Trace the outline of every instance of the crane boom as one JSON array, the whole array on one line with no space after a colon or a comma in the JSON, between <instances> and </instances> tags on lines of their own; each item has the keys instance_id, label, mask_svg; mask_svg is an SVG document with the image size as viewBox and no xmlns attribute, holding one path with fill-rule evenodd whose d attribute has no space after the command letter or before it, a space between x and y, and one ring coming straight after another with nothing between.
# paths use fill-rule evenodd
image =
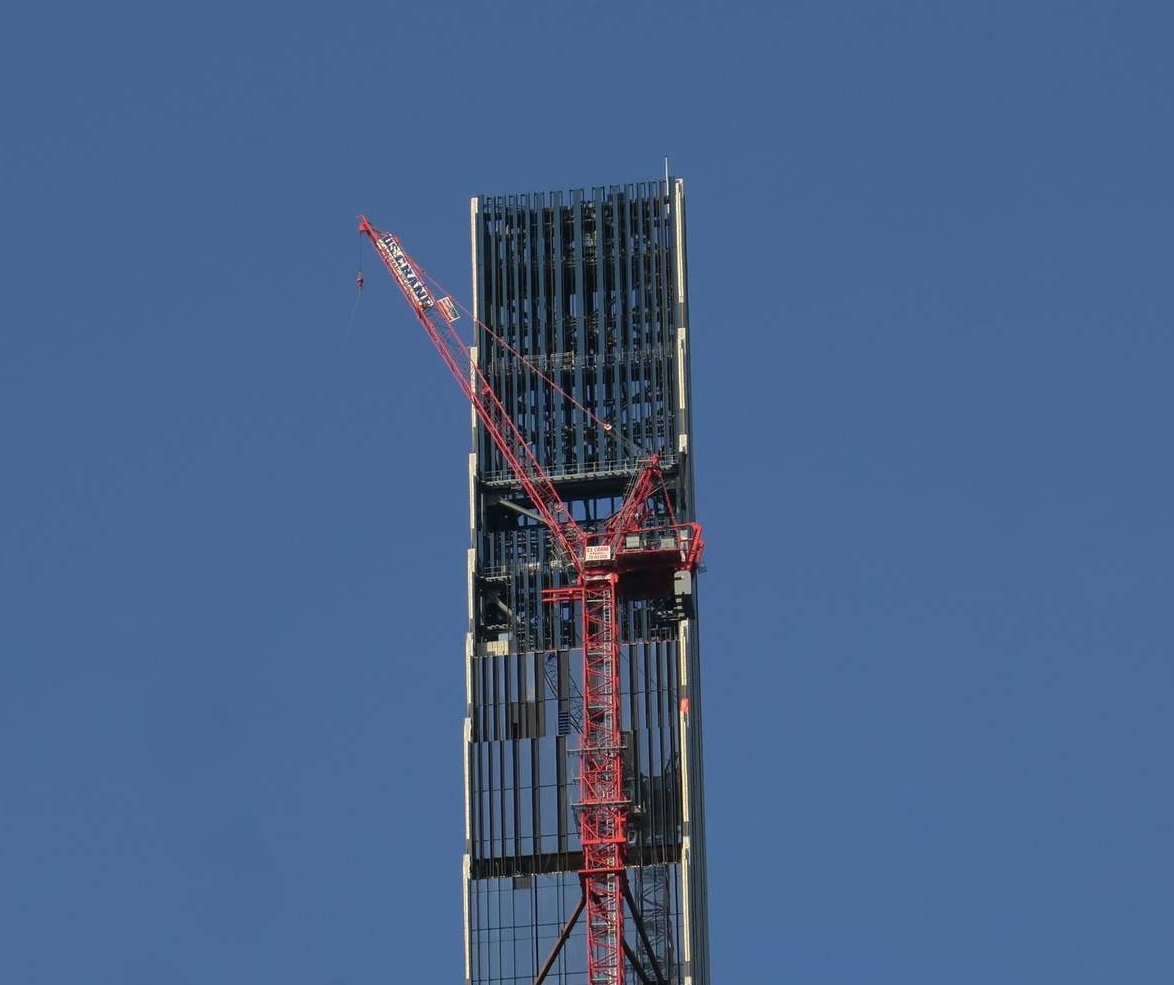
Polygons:
<instances>
[{"instance_id":1,"label":"crane boom","mask_svg":"<svg viewBox=\"0 0 1174 985\"><path fill-rule=\"evenodd\" d=\"M632 482L619 510L598 530L587 532L580 526L541 463L533 445L494 390L453 325L458 316L453 300L439 295L421 267L407 254L397 236L379 230L361 215L358 228L373 245L482 424L576 574L574 584L544 590L545 600L578 605L582 648L584 721L579 746L579 834L584 856L579 875L584 893L535 983L542 984L580 915L586 913L587 981L594 985L623 985L626 958L643 981L649 981L626 940L623 904L627 903L659 984L666 985L628 886L626 856L630 807L626 792L622 746L619 606L621 598L659 598L676 591L675 574L698 571L703 545L700 524L675 522L659 456L651 454ZM490 338L498 338L484 325L480 326Z\"/></svg>"},{"instance_id":2,"label":"crane boom","mask_svg":"<svg viewBox=\"0 0 1174 985\"><path fill-rule=\"evenodd\" d=\"M504 457L553 535L560 550L573 564L585 555L586 536L574 521L569 510L534 454L531 444L507 410L478 366L470 357L467 346L443 312L447 298L435 299L424 279L421 269L404 250L397 237L377 229L361 215L359 228L371 241L454 378L466 395L479 419Z\"/></svg>"}]
</instances>

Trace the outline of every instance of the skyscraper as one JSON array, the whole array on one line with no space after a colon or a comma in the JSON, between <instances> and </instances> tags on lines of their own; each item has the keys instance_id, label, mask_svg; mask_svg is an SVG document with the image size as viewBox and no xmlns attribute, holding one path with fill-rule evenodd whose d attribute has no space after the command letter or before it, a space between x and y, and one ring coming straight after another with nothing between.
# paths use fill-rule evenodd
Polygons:
<instances>
[{"instance_id":1,"label":"skyscraper","mask_svg":"<svg viewBox=\"0 0 1174 985\"><path fill-rule=\"evenodd\" d=\"M475 359L581 525L588 528L610 517L650 453L661 456L668 499L679 521L695 520L690 429L689 333L683 181L667 180L566 192L477 197L470 203L475 314L478 322ZM470 985L531 985L579 901L583 853L577 826L577 737L583 733L582 642L570 607L543 601L542 590L563 586L572 577L499 450L475 419L470 463L469 631L467 641L465 928L466 980ZM662 976L673 985L709 985L699 661L695 588L679 583L665 596L621 599L619 611L623 775L628 811L628 880L639 919L629 918L635 979ZM561 949L547 980L565 985L588 983L581 925Z\"/></svg>"}]
</instances>

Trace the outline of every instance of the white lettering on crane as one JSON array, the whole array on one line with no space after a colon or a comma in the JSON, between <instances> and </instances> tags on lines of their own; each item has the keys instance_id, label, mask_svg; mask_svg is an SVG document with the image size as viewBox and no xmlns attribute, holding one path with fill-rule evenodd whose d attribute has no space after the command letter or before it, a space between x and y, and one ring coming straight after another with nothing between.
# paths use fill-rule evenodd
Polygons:
<instances>
[{"instance_id":1,"label":"white lettering on crane","mask_svg":"<svg viewBox=\"0 0 1174 985\"><path fill-rule=\"evenodd\" d=\"M434 306L434 301L423 281L414 268L399 244L390 234L378 239L378 244L394 275L401 286L416 302L422 309Z\"/></svg>"}]
</instances>

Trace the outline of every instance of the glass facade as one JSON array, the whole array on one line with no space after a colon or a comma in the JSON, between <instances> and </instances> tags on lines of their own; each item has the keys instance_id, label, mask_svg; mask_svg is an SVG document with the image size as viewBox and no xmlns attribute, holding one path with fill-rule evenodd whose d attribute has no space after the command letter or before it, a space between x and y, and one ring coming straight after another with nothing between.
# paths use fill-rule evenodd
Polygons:
<instances>
[{"instance_id":1,"label":"glass facade","mask_svg":"<svg viewBox=\"0 0 1174 985\"><path fill-rule=\"evenodd\" d=\"M659 453L678 520L695 520L689 426L690 402L684 192L681 179L584 190L475 198L470 204L477 362L582 526L589 529L614 513L646 455ZM567 584L572 577L497 448L475 420L470 476L469 632L467 646L465 929L466 981L471 985L531 985L579 900L582 852L576 825L576 737L582 730L582 650L576 613L542 601L542 590ZM658 966L671 985L709 985L699 663L694 595L684 604L679 596L620 601L624 777L630 807L629 883ZM568 985L588 985L581 925L569 939L547 981ZM626 932L646 976L656 978L630 918Z\"/></svg>"}]
</instances>

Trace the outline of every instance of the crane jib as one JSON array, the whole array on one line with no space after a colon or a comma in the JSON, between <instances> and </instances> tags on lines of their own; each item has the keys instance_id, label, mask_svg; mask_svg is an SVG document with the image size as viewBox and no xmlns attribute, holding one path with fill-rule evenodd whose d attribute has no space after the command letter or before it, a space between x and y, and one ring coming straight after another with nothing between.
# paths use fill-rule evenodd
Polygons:
<instances>
[{"instance_id":1,"label":"crane jib","mask_svg":"<svg viewBox=\"0 0 1174 985\"><path fill-rule=\"evenodd\" d=\"M434 301L422 279L416 271L394 236L389 234L377 239L377 245L397 280L405 291L412 296L421 308L433 307Z\"/></svg>"}]
</instances>

